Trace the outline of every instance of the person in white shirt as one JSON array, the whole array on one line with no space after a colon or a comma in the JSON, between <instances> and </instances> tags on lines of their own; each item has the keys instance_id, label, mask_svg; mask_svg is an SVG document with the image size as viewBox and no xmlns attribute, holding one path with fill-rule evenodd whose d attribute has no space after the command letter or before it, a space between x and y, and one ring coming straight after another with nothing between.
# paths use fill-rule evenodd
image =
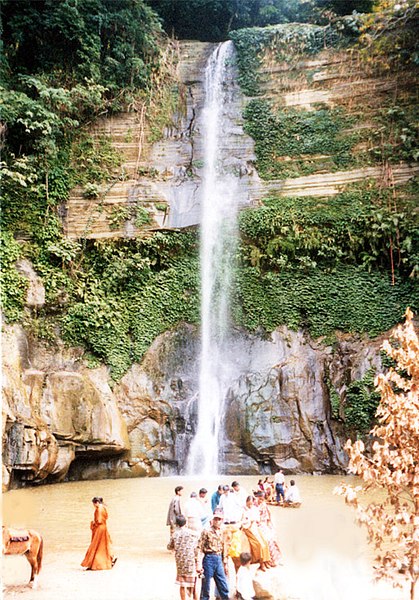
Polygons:
<instances>
[{"instance_id":1,"label":"person in white shirt","mask_svg":"<svg viewBox=\"0 0 419 600\"><path fill-rule=\"evenodd\" d=\"M294 480L290 480L290 487L286 490L285 497L285 503L289 505L298 506L301 504L301 497L300 492Z\"/></svg>"},{"instance_id":2,"label":"person in white shirt","mask_svg":"<svg viewBox=\"0 0 419 600\"><path fill-rule=\"evenodd\" d=\"M223 491L218 508L223 512L224 518L224 524L235 524L240 522L242 517L243 509L242 507L238 505L234 491L227 485L223 485Z\"/></svg>"},{"instance_id":3,"label":"person in white shirt","mask_svg":"<svg viewBox=\"0 0 419 600\"><path fill-rule=\"evenodd\" d=\"M198 498L202 505L202 514L201 519L202 525L204 529L209 529L210 525L210 520L211 522L213 512L211 508L210 504L206 496L208 491L204 488L199 489L199 494Z\"/></svg>"},{"instance_id":4,"label":"person in white shirt","mask_svg":"<svg viewBox=\"0 0 419 600\"><path fill-rule=\"evenodd\" d=\"M276 501L279 505L280 502L282 497L282 501L285 501L285 492L284 487L285 483L285 479L282 468L281 470L280 468L276 474L275 473L274 480L276 495Z\"/></svg>"},{"instance_id":5,"label":"person in white shirt","mask_svg":"<svg viewBox=\"0 0 419 600\"><path fill-rule=\"evenodd\" d=\"M233 491L235 500L238 507L243 511L246 505L246 500L248 495L244 488L242 488L238 481L233 481L231 485L231 487Z\"/></svg>"},{"instance_id":6,"label":"person in white shirt","mask_svg":"<svg viewBox=\"0 0 419 600\"><path fill-rule=\"evenodd\" d=\"M251 562L251 553L244 552L240 554L240 566L237 573L237 585L236 583L237 596L239 600L252 600L255 596L255 592L253 584L253 579L251 570L250 566Z\"/></svg>"},{"instance_id":7,"label":"person in white shirt","mask_svg":"<svg viewBox=\"0 0 419 600\"><path fill-rule=\"evenodd\" d=\"M187 520L187 527L197 532L201 531L203 527L202 526L203 507L201 502L198 500L196 492L191 492L190 497L185 504L184 509L184 515Z\"/></svg>"}]
</instances>

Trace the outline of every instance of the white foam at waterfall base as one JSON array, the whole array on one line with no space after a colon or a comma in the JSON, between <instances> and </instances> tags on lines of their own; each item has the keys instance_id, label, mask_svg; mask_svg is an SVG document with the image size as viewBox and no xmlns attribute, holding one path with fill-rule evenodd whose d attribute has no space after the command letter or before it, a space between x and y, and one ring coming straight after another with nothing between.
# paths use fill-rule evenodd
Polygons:
<instances>
[{"instance_id":1,"label":"white foam at waterfall base","mask_svg":"<svg viewBox=\"0 0 419 600\"><path fill-rule=\"evenodd\" d=\"M219 472L219 457L222 446L223 431L222 427L224 402L229 385L234 375L234 370L227 351L230 327L229 316L230 294L235 260L237 232L237 177L226 168L228 156L223 150L228 149L228 132L232 130L229 113L229 105L234 97L229 87L229 71L233 54L233 47L231 41L219 45L209 59L205 75L205 101L202 118L204 147L203 156L204 166L201 202L200 251L201 285L201 351L200 358L197 430L190 449L187 471L191 474L213 475Z\"/></svg>"}]
</instances>

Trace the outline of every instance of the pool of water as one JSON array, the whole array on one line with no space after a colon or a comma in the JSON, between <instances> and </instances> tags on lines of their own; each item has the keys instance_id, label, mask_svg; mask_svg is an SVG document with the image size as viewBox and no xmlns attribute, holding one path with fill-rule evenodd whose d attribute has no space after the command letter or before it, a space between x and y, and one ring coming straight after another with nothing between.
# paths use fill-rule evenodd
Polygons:
<instances>
[{"instance_id":1,"label":"pool of water","mask_svg":"<svg viewBox=\"0 0 419 600\"><path fill-rule=\"evenodd\" d=\"M236 478L248 492L256 489L257 477L220 476L212 479L193 477L147 478L75 482L10 491L3 495L3 523L15 527L31 527L41 532L45 542L45 556L40 589L34 592L21 587L30 571L23 558L4 556L2 567L3 581L6 586L6 597L21 597L26 599L97 600L169 600L179 597L174 581L175 576L174 557L167 551L168 529L165 525L168 505L176 485L184 485L183 501L204 485L212 495L219 483L229 483ZM295 586L294 598L311 598L315 600L343 600L355 597L359 600L385 599L390 600L407 597L387 586L370 588L369 576L372 571L370 550L365 539L365 532L355 524L353 511L345 505L342 498L333 495L333 488L344 479L338 476L295 476L304 501L300 509L270 508L278 539L284 558L284 568ZM113 571L93 574L84 572L80 564L90 540L89 526L93 513L91 501L92 496L102 496L108 508L109 518L108 525L119 560ZM74 583L74 590L70 594L64 584L66 578Z\"/></svg>"}]
</instances>

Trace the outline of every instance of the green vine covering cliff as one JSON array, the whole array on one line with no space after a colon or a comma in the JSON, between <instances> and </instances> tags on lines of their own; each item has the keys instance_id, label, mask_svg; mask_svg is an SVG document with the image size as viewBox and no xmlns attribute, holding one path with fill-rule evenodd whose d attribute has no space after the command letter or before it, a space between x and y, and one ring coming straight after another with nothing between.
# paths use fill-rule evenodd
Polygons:
<instances>
[{"instance_id":1,"label":"green vine covering cliff","mask_svg":"<svg viewBox=\"0 0 419 600\"><path fill-rule=\"evenodd\" d=\"M73 279L74 285L72 301L62 319L62 333L71 344L83 344L91 354L103 360L110 366L112 376L116 379L120 378L133 362L139 361L157 336L182 321L197 323L199 316L198 274L196 236L192 233L174 233L157 233L149 238L133 242L95 243L86 247L81 258L80 275Z\"/></svg>"},{"instance_id":2,"label":"green vine covering cliff","mask_svg":"<svg viewBox=\"0 0 419 600\"><path fill-rule=\"evenodd\" d=\"M284 25L274 25L263 28L248 28L230 32L230 37L233 41L237 50L237 61L239 72L239 82L246 95L253 96L261 94L260 85L265 75L259 71L263 54L268 48L278 61L285 59L289 60L291 49L294 62L299 57L315 54L327 47L337 46L343 39L335 28L328 26L322 26L310 24L293 23Z\"/></svg>"},{"instance_id":3,"label":"green vine covering cliff","mask_svg":"<svg viewBox=\"0 0 419 600\"><path fill-rule=\"evenodd\" d=\"M259 175L264 179L278 179L301 175L307 175L326 168L331 171L347 168L355 163L355 158L350 152L360 136L354 133L343 133L355 122L352 117L344 114L342 110L324 108L314 111L292 109L273 111L267 100L252 100L244 110L245 130L255 141L256 165ZM289 157L296 159L290 163ZM321 160L315 155L321 155Z\"/></svg>"}]
</instances>

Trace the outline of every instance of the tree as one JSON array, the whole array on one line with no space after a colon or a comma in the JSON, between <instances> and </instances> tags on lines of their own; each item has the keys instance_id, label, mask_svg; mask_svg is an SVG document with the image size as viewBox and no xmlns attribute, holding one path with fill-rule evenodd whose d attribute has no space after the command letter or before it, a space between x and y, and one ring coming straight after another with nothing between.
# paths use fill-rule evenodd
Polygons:
<instances>
[{"instance_id":1,"label":"tree","mask_svg":"<svg viewBox=\"0 0 419 600\"><path fill-rule=\"evenodd\" d=\"M410 581L410 598L413 600L419 575L419 341L413 325L413 313L407 308L405 324L397 328L391 341L386 341L382 348L397 364L386 373L376 377L376 387L382 396L376 412L377 423L370 432L374 440L371 454L366 454L363 441L347 442L345 447L350 457L349 470L364 479L364 486L353 487L343 484L335 491L345 496L346 502L356 507L358 521L367 527L369 542L373 544L377 552L375 559L377 578L390 578L398 586L397 577L401 574ZM383 500L374 502L365 507L359 505L358 495L361 490L367 490L381 488L386 492Z\"/></svg>"},{"instance_id":2,"label":"tree","mask_svg":"<svg viewBox=\"0 0 419 600\"><path fill-rule=\"evenodd\" d=\"M416 68L419 63L419 46L417 33L419 25L419 5L417 0L376 0L373 11L364 17L360 40L365 49L364 54L367 60L376 69L378 65L387 70L403 67Z\"/></svg>"},{"instance_id":3,"label":"tree","mask_svg":"<svg viewBox=\"0 0 419 600\"><path fill-rule=\"evenodd\" d=\"M157 16L143 0L61 0L57 2L53 0L1 0L1 11L5 65L2 70L7 75L25 74L38 75L47 73L50 84L68 86L78 82L83 83L87 80L106 86L113 92L128 87L147 87L151 70L157 66L159 54L159 42L162 32Z\"/></svg>"},{"instance_id":4,"label":"tree","mask_svg":"<svg viewBox=\"0 0 419 600\"><path fill-rule=\"evenodd\" d=\"M372 0L351 0L343 2L339 0L214 0L146 0L149 4L161 17L165 28L168 33L182 39L198 39L202 41L218 41L225 40L231 30L249 27L262 27L275 24L293 22L304 22L316 20L324 9L339 14L347 14L356 9L361 10L370 6ZM335 4L339 6L339 11L335 10Z\"/></svg>"}]
</instances>

